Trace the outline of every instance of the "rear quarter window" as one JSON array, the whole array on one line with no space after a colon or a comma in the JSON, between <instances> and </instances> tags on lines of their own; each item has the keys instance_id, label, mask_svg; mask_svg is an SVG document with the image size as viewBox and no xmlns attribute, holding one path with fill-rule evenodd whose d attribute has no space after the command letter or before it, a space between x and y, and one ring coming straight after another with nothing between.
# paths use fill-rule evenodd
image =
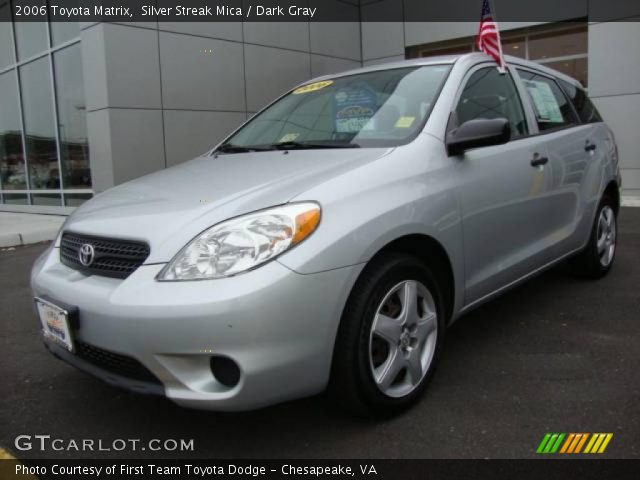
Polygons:
<instances>
[{"instance_id":1,"label":"rear quarter window","mask_svg":"<svg viewBox=\"0 0 640 480\"><path fill-rule=\"evenodd\" d=\"M602 118L594 105L584 90L576 86L562 80L558 80L560 85L569 98L583 123L595 123L602 122Z\"/></svg>"}]
</instances>

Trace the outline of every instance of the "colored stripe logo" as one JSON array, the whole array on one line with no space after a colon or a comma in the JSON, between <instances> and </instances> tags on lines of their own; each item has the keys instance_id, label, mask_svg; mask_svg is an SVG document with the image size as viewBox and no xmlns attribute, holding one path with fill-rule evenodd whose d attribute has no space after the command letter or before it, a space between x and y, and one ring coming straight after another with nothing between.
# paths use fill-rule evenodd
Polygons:
<instances>
[{"instance_id":1,"label":"colored stripe logo","mask_svg":"<svg viewBox=\"0 0 640 480\"><path fill-rule=\"evenodd\" d=\"M613 433L546 433L535 452L539 454L578 454L582 453L587 454L600 454L604 453L613 436Z\"/></svg>"}]
</instances>

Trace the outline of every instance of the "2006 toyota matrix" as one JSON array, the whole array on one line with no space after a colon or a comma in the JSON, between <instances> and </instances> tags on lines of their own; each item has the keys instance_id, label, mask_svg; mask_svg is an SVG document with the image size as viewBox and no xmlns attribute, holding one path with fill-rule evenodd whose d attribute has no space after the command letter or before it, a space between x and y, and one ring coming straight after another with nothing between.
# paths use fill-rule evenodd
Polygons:
<instances>
[{"instance_id":1,"label":"2006 toyota matrix","mask_svg":"<svg viewBox=\"0 0 640 480\"><path fill-rule=\"evenodd\" d=\"M181 165L134 180L100 194L70 215L53 246L38 259L32 271L32 285L47 348L60 358L115 385L142 392L163 394L183 406L225 410L249 409L327 391L349 408L371 414L389 414L406 408L420 397L431 377L442 348L445 328L462 314L565 258L581 274L596 278L607 274L614 260L620 180L615 140L579 83L553 70L512 57L504 74L482 53L395 63L319 78L290 91L252 118L209 153Z\"/></svg>"}]
</instances>

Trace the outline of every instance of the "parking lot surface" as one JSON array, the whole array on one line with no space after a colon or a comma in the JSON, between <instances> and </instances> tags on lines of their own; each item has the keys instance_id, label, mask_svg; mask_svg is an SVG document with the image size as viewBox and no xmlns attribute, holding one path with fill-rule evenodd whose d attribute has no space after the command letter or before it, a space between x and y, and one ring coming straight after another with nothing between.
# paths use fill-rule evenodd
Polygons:
<instances>
[{"instance_id":1,"label":"parking lot surface","mask_svg":"<svg viewBox=\"0 0 640 480\"><path fill-rule=\"evenodd\" d=\"M415 408L396 418L374 422L353 417L329 406L321 396L293 402L253 412L228 414L181 409L166 399L135 395L112 388L52 357L43 347L28 285L29 270L37 255L47 247L43 244L0 251L0 389L2 401L0 412L0 445L20 458L133 458L168 457L231 458L508 458L535 457L535 449L546 432L612 432L614 436L603 458L640 458L640 209L624 208L621 213L618 252L615 266L609 276L597 282L574 278L558 267L461 318L448 332L442 361L426 396ZM136 452L17 451L13 444L17 435L49 435L66 440L100 439L107 445L115 439L194 439L194 452Z\"/></svg>"}]
</instances>

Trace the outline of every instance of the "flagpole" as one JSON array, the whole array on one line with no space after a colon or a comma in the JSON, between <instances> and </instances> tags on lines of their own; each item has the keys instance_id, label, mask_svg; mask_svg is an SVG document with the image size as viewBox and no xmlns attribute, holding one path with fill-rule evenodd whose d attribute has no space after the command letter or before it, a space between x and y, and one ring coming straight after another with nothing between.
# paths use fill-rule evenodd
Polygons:
<instances>
[{"instance_id":1,"label":"flagpole","mask_svg":"<svg viewBox=\"0 0 640 480\"><path fill-rule=\"evenodd\" d=\"M500 59L504 64L500 63L498 65L498 70L500 74L506 74L507 70L506 69L506 60L503 55L501 34L498 23L497 14L493 0L488 0L490 4L492 13L493 20L496 25L496 29L498 40L498 44Z\"/></svg>"}]
</instances>

